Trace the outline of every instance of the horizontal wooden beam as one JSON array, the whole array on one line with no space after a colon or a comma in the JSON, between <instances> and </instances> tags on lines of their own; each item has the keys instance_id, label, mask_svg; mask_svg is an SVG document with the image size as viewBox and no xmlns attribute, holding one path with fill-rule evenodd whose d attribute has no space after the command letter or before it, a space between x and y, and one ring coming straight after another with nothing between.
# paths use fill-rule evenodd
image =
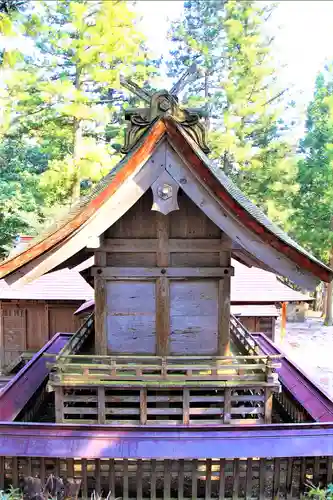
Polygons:
<instances>
[{"instance_id":1,"label":"horizontal wooden beam","mask_svg":"<svg viewBox=\"0 0 333 500\"><path fill-rule=\"evenodd\" d=\"M228 241L224 241L220 239L184 239L170 238L168 241L168 247L170 252L182 252L190 253L192 252L207 253L217 252L230 249L232 244ZM158 248L158 239L118 239L105 239L101 247L102 251L119 253L124 252L128 253L133 252L137 253L140 252L156 252Z\"/></svg>"},{"instance_id":2,"label":"horizontal wooden beam","mask_svg":"<svg viewBox=\"0 0 333 500\"><path fill-rule=\"evenodd\" d=\"M211 278L216 277L220 278L226 276L233 276L234 272L233 266L227 267L168 267L164 268L156 267L95 267L92 268L92 275L108 279L115 279L122 278L126 279L141 278L157 278L162 276L172 278Z\"/></svg>"},{"instance_id":3,"label":"horizontal wooden beam","mask_svg":"<svg viewBox=\"0 0 333 500\"><path fill-rule=\"evenodd\" d=\"M131 427L124 425L92 425L24 423L0 423L0 456L14 457L97 458L136 458L151 459L163 457L164 459L201 458L280 457L333 456L333 424L277 424L233 426L228 425L209 427L199 425L191 429L187 426L159 427L153 426Z\"/></svg>"}]
</instances>

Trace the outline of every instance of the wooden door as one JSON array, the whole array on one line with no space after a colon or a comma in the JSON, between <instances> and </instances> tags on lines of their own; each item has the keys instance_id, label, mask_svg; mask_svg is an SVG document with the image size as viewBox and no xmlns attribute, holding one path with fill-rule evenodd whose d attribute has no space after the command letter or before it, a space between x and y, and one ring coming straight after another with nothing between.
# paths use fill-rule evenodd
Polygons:
<instances>
[{"instance_id":1,"label":"wooden door","mask_svg":"<svg viewBox=\"0 0 333 500\"><path fill-rule=\"evenodd\" d=\"M107 321L108 351L112 353L128 353L155 354L156 348L156 303L155 281L108 281L107 286Z\"/></svg>"},{"instance_id":2,"label":"wooden door","mask_svg":"<svg viewBox=\"0 0 333 500\"><path fill-rule=\"evenodd\" d=\"M170 281L170 355L213 355L217 353L218 345L218 280L202 280Z\"/></svg>"},{"instance_id":3,"label":"wooden door","mask_svg":"<svg viewBox=\"0 0 333 500\"><path fill-rule=\"evenodd\" d=\"M3 327L4 349L4 362L5 366L15 360L20 354L26 350L26 309L13 306L11 307L3 307Z\"/></svg>"}]
</instances>

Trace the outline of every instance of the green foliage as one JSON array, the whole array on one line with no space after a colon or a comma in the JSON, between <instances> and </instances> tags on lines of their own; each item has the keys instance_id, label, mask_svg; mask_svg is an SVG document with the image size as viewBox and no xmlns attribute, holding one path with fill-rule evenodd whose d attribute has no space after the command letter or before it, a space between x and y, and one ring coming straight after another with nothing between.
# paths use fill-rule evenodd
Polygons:
<instances>
[{"instance_id":1,"label":"green foliage","mask_svg":"<svg viewBox=\"0 0 333 500\"><path fill-rule=\"evenodd\" d=\"M14 486L10 486L9 490L6 491L0 490L0 500L21 500L22 498L22 494L20 490L21 489L16 489L12 487Z\"/></svg>"},{"instance_id":2,"label":"green foliage","mask_svg":"<svg viewBox=\"0 0 333 500\"><path fill-rule=\"evenodd\" d=\"M3 36L17 37L19 50L15 47L4 50L1 58L0 121L0 228L0 254L5 254L13 238L20 232L37 232L44 217L55 216L92 187L119 159L119 154L110 144L122 141L121 135L124 127L123 106L128 99L120 88L120 74L128 75L135 73L136 80L142 81L153 72L156 61L151 62L144 44L144 38L137 28L135 15L129 3L124 1L112 2L104 0L91 1L87 0L38 0L21 4L20 0L8 0L0 4L0 29Z\"/></svg>"},{"instance_id":3,"label":"green foliage","mask_svg":"<svg viewBox=\"0 0 333 500\"><path fill-rule=\"evenodd\" d=\"M173 25L170 35L176 45L169 67L171 76L175 76L196 60L201 68L202 77L190 85L183 101L193 105L205 103L209 107L210 120L205 123L210 126L209 141L213 158L220 160L225 170L248 196L268 213L269 217L286 226L291 213L291 199L297 187L294 182L296 170L292 149L283 136L286 127L281 118L284 108L281 103L283 92L277 86L275 79L275 69L271 60L269 42L263 35L262 29L266 19L271 15L274 5L246 0L241 2L233 0L217 1L192 0L184 3L184 18Z\"/></svg>"},{"instance_id":4,"label":"green foliage","mask_svg":"<svg viewBox=\"0 0 333 500\"><path fill-rule=\"evenodd\" d=\"M127 74L134 72L139 79L145 77L151 70L143 43L143 36L136 30L135 17L124 0L118 2L78 0L58 0L51 2L41 0L33 3L30 10L20 21L19 30L34 43L34 52L24 56L5 76L7 94L2 97L2 106L11 107L11 117L3 126L5 136L26 136L34 138L49 155L51 172L43 177L43 190L50 179L49 191L54 190L56 174L59 180L59 202L71 197L72 201L79 196L82 181L94 182L104 174L106 164L112 165L111 156L114 152L106 143L105 128L110 121L116 122L122 97L119 81L120 73ZM63 170L57 162L64 160ZM54 191L49 200L54 202Z\"/></svg>"},{"instance_id":5,"label":"green foliage","mask_svg":"<svg viewBox=\"0 0 333 500\"><path fill-rule=\"evenodd\" d=\"M0 255L6 254L14 238L21 232L33 233L36 229L42 216L40 209L42 202L42 198L38 188L40 175L47 169L47 157L35 146L29 145L19 140L12 140L6 139L0 146Z\"/></svg>"},{"instance_id":6,"label":"green foliage","mask_svg":"<svg viewBox=\"0 0 333 500\"><path fill-rule=\"evenodd\" d=\"M326 488L320 488L318 485L317 487L311 483L309 483L308 490L306 497L307 498L314 500L333 500L333 484L329 484Z\"/></svg>"},{"instance_id":7,"label":"green foliage","mask_svg":"<svg viewBox=\"0 0 333 500\"><path fill-rule=\"evenodd\" d=\"M333 243L332 223L333 209L333 70L330 66L317 77L313 100L309 104L307 112L306 129L305 136L300 143L300 151L301 157L298 163L298 170L297 181L299 185L299 190L293 201L294 208L293 225L293 231L298 240L307 248L324 260L328 261L329 253Z\"/></svg>"}]
</instances>

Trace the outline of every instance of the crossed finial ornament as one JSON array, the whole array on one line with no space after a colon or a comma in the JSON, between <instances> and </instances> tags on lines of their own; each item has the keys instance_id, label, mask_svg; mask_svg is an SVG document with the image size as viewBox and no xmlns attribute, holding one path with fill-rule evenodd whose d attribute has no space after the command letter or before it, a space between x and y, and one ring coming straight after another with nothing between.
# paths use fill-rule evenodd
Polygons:
<instances>
[{"instance_id":1,"label":"crossed finial ornament","mask_svg":"<svg viewBox=\"0 0 333 500\"><path fill-rule=\"evenodd\" d=\"M128 153L133 147L139 139L155 120L163 116L171 116L191 137L206 154L210 151L206 143L206 131L200 119L204 114L204 110L200 109L186 109L179 106L178 99L178 95L188 82L189 78L197 72L196 65L193 63L172 88L170 91L163 90L151 93L141 88L129 79L121 78L121 85L136 95L150 106L146 108L128 109L125 114L125 118L128 122L128 126L125 133L125 143L121 150L124 153Z\"/></svg>"}]
</instances>

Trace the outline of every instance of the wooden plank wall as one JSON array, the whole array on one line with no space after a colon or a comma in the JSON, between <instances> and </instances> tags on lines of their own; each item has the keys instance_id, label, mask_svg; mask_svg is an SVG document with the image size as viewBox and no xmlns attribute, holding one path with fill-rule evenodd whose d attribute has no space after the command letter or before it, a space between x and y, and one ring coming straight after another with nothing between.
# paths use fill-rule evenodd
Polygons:
<instances>
[{"instance_id":1,"label":"wooden plank wall","mask_svg":"<svg viewBox=\"0 0 333 500\"><path fill-rule=\"evenodd\" d=\"M275 317L244 317L246 316L238 318L241 323L251 332L259 332L263 333L267 336L274 341L275 327Z\"/></svg>"},{"instance_id":2,"label":"wooden plank wall","mask_svg":"<svg viewBox=\"0 0 333 500\"><path fill-rule=\"evenodd\" d=\"M96 283L105 279L106 299L101 298L106 304L98 304L99 298L96 290L96 314L106 315L107 319L96 324L96 346L99 354L116 353L145 353L162 355L201 354L214 354L225 355L229 353L230 279L230 242L215 224L180 190L178 194L179 210L166 215L151 210L153 203L152 193L149 189L126 214L104 233L95 255L106 254L105 266L97 265L95 277ZM107 337L107 349L104 343Z\"/></svg>"},{"instance_id":3,"label":"wooden plank wall","mask_svg":"<svg viewBox=\"0 0 333 500\"><path fill-rule=\"evenodd\" d=\"M13 362L19 355L26 351L38 351L56 332L72 332L76 331L80 324L81 320L72 315L82 302L72 303L54 303L43 301L18 301L0 301L0 302L0 369L8 364Z\"/></svg>"}]
</instances>

